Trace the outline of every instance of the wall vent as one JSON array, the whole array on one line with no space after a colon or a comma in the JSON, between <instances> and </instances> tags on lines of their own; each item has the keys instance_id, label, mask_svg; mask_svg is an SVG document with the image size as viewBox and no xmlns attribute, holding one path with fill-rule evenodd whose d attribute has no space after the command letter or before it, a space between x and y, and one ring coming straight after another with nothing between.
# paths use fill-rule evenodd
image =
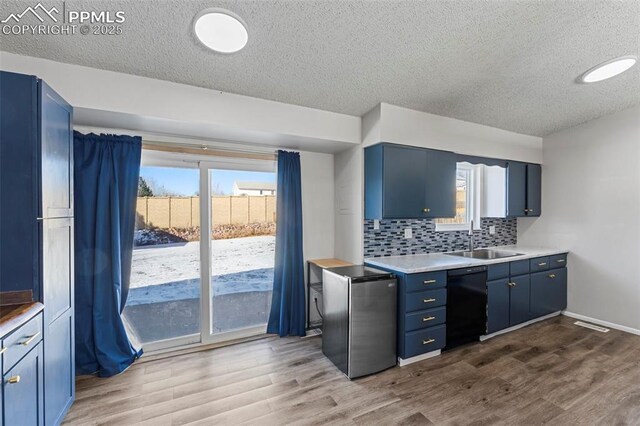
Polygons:
<instances>
[{"instance_id":1,"label":"wall vent","mask_svg":"<svg viewBox=\"0 0 640 426\"><path fill-rule=\"evenodd\" d=\"M573 324L583 327L587 328L604 333L611 331L607 328L602 327L592 324L580 321L577 321Z\"/></svg>"}]
</instances>

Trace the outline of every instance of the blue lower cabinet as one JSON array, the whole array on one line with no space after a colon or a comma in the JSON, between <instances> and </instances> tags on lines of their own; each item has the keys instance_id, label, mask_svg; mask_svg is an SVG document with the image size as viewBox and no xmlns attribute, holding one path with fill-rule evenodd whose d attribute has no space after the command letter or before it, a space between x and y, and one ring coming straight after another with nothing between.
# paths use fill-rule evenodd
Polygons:
<instances>
[{"instance_id":1,"label":"blue lower cabinet","mask_svg":"<svg viewBox=\"0 0 640 426\"><path fill-rule=\"evenodd\" d=\"M447 292L446 288L441 289L431 290L426 291L410 293L405 294L405 311L410 312L427 309L439 306L442 306L446 304Z\"/></svg>"},{"instance_id":2,"label":"blue lower cabinet","mask_svg":"<svg viewBox=\"0 0 640 426\"><path fill-rule=\"evenodd\" d=\"M440 307L412 313L405 315L405 330L407 332L442 324L446 322L446 307Z\"/></svg>"},{"instance_id":3,"label":"blue lower cabinet","mask_svg":"<svg viewBox=\"0 0 640 426\"><path fill-rule=\"evenodd\" d=\"M566 308L567 302L567 272L566 268L557 268L531 274L530 305L530 309L532 317L537 317L560 311Z\"/></svg>"},{"instance_id":4,"label":"blue lower cabinet","mask_svg":"<svg viewBox=\"0 0 640 426\"><path fill-rule=\"evenodd\" d=\"M3 376L4 420L6 425L44 425L43 378L43 346L42 341L26 355Z\"/></svg>"},{"instance_id":5,"label":"blue lower cabinet","mask_svg":"<svg viewBox=\"0 0 640 426\"><path fill-rule=\"evenodd\" d=\"M510 321L510 294L509 279L506 278L487 282L487 333L490 334L508 328Z\"/></svg>"},{"instance_id":6,"label":"blue lower cabinet","mask_svg":"<svg viewBox=\"0 0 640 426\"><path fill-rule=\"evenodd\" d=\"M515 277L511 277L510 282L510 298L509 321L509 326L514 326L532 319L530 311L530 275L522 275Z\"/></svg>"},{"instance_id":7,"label":"blue lower cabinet","mask_svg":"<svg viewBox=\"0 0 640 426\"><path fill-rule=\"evenodd\" d=\"M403 358L409 358L433 351L441 349L446 345L446 325L440 325L420 330L405 333L404 338L404 354L400 356Z\"/></svg>"}]
</instances>

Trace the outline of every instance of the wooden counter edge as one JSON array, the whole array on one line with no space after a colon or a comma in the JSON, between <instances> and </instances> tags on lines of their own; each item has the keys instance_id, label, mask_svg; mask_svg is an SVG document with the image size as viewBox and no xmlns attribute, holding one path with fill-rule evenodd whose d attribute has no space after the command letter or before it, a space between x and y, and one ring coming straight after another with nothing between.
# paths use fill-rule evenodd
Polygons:
<instances>
[{"instance_id":1,"label":"wooden counter edge","mask_svg":"<svg viewBox=\"0 0 640 426\"><path fill-rule=\"evenodd\" d=\"M31 302L21 305L5 306L0 309L0 338L3 338L21 326L44 309L44 305L39 302Z\"/></svg>"}]
</instances>

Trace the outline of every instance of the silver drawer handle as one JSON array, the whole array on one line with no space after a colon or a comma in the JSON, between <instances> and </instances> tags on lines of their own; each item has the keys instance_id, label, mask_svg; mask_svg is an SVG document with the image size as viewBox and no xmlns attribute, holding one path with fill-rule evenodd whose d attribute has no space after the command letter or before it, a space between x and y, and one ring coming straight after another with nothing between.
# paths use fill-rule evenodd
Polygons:
<instances>
[{"instance_id":1,"label":"silver drawer handle","mask_svg":"<svg viewBox=\"0 0 640 426\"><path fill-rule=\"evenodd\" d=\"M436 339L430 339L426 340L423 340L422 344L425 345L430 344L436 341L434 340Z\"/></svg>"},{"instance_id":2,"label":"silver drawer handle","mask_svg":"<svg viewBox=\"0 0 640 426\"><path fill-rule=\"evenodd\" d=\"M6 352L8 348L7 347L3 347L5 348L0 349L0 355L1 355Z\"/></svg>"},{"instance_id":3,"label":"silver drawer handle","mask_svg":"<svg viewBox=\"0 0 640 426\"><path fill-rule=\"evenodd\" d=\"M557 276L554 274L549 274L548 277L550 278L554 278Z\"/></svg>"},{"instance_id":4,"label":"silver drawer handle","mask_svg":"<svg viewBox=\"0 0 640 426\"><path fill-rule=\"evenodd\" d=\"M432 284L436 283L436 280L434 279L430 279L432 280L426 280L422 282L425 284Z\"/></svg>"},{"instance_id":5,"label":"silver drawer handle","mask_svg":"<svg viewBox=\"0 0 640 426\"><path fill-rule=\"evenodd\" d=\"M20 382L21 378L19 375L18 375L11 377L6 381L10 384L16 384Z\"/></svg>"},{"instance_id":6,"label":"silver drawer handle","mask_svg":"<svg viewBox=\"0 0 640 426\"><path fill-rule=\"evenodd\" d=\"M423 299L423 303L429 303L434 302L437 300L434 298L430 298L428 299Z\"/></svg>"},{"instance_id":7,"label":"silver drawer handle","mask_svg":"<svg viewBox=\"0 0 640 426\"><path fill-rule=\"evenodd\" d=\"M548 264L545 262L541 262L543 263L539 263L538 266L544 266Z\"/></svg>"},{"instance_id":8,"label":"silver drawer handle","mask_svg":"<svg viewBox=\"0 0 640 426\"><path fill-rule=\"evenodd\" d=\"M558 259L557 262L559 263L563 263L566 261L563 259Z\"/></svg>"},{"instance_id":9,"label":"silver drawer handle","mask_svg":"<svg viewBox=\"0 0 640 426\"><path fill-rule=\"evenodd\" d=\"M21 343L22 345L27 346L33 342L40 334L40 332L37 332L37 333L31 336L25 341Z\"/></svg>"},{"instance_id":10,"label":"silver drawer handle","mask_svg":"<svg viewBox=\"0 0 640 426\"><path fill-rule=\"evenodd\" d=\"M425 322L427 322L435 319L435 317L431 316L427 317L424 317L422 321Z\"/></svg>"}]
</instances>

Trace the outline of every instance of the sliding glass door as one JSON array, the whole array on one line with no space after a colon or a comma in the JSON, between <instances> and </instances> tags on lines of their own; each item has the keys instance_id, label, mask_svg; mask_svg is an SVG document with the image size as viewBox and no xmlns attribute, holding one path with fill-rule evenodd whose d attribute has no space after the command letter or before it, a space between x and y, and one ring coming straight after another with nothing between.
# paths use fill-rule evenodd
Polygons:
<instances>
[{"instance_id":1,"label":"sliding glass door","mask_svg":"<svg viewBox=\"0 0 640 426\"><path fill-rule=\"evenodd\" d=\"M201 343L212 343L265 333L270 308L275 254L276 180L274 160L253 160L238 158L214 158L208 162L182 161L174 156L165 160L145 161L143 156L136 214L136 226L130 290L123 316L132 338L140 343L147 352Z\"/></svg>"},{"instance_id":2,"label":"sliding glass door","mask_svg":"<svg viewBox=\"0 0 640 426\"><path fill-rule=\"evenodd\" d=\"M203 342L214 342L264 333L270 309L275 255L276 182L275 163L271 161L219 161L201 164L201 179L207 178L209 190L209 222L211 238L208 245L208 265L202 265L209 270L208 288L204 292L209 302L203 301L203 321L208 320L208 333L203 335Z\"/></svg>"},{"instance_id":3,"label":"sliding glass door","mask_svg":"<svg viewBox=\"0 0 640 426\"><path fill-rule=\"evenodd\" d=\"M139 182L130 289L123 315L131 336L148 350L184 344L196 343L200 341L201 316L200 312L201 278L198 198L199 182L199 172L196 168L158 167L142 165Z\"/></svg>"}]
</instances>

